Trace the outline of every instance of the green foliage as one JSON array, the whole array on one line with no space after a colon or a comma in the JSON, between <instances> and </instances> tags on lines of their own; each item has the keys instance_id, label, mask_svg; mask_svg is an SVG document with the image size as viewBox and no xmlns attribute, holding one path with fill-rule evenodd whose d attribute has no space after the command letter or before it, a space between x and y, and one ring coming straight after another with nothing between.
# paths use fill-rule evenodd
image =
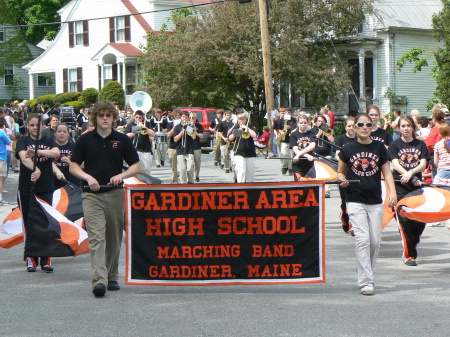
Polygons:
<instances>
[{"instance_id":1,"label":"green foliage","mask_svg":"<svg viewBox=\"0 0 450 337\"><path fill-rule=\"evenodd\" d=\"M57 11L69 2L71 0L0 0L0 18L2 13L6 13L13 23L22 25L29 24L50 23L60 21L57 17ZM22 32L26 38L27 41L33 44L38 44L42 39L53 40L59 30L60 24L55 25L31 26L21 28Z\"/></svg>"},{"instance_id":2,"label":"green foliage","mask_svg":"<svg viewBox=\"0 0 450 337\"><path fill-rule=\"evenodd\" d=\"M18 74L14 74L13 76L12 83L9 85L8 86L13 93L13 95L12 99L14 100L18 98L18 96L17 95L22 91L26 89L27 89L26 82L26 81L22 76Z\"/></svg>"},{"instance_id":3,"label":"green foliage","mask_svg":"<svg viewBox=\"0 0 450 337\"><path fill-rule=\"evenodd\" d=\"M30 111L38 102L38 99L36 98L37 99L28 100L28 106L30 107Z\"/></svg>"},{"instance_id":4,"label":"green foliage","mask_svg":"<svg viewBox=\"0 0 450 337\"><path fill-rule=\"evenodd\" d=\"M125 93L120 83L116 81L109 81L100 91L98 97L99 100L108 100L112 101L117 104L123 106L125 105Z\"/></svg>"},{"instance_id":5,"label":"green foliage","mask_svg":"<svg viewBox=\"0 0 450 337\"><path fill-rule=\"evenodd\" d=\"M389 100L393 100L392 99L395 94L393 90L389 87L388 87L384 95L384 97L388 98Z\"/></svg>"},{"instance_id":6,"label":"green foliage","mask_svg":"<svg viewBox=\"0 0 450 337\"><path fill-rule=\"evenodd\" d=\"M144 52L139 61L142 65L140 76L141 82L138 89L148 92L152 97L154 105L164 109L168 107L189 105L198 106L230 107L239 106L253 112L251 122L257 126L266 113L265 94L258 0L244 5L234 2L225 2L214 4L205 9L197 9L193 16L188 13L177 13L171 18L177 27L170 35L163 30L157 35L149 32ZM336 103L350 85L349 78L350 69L337 60L333 52L328 52L333 38L342 36L360 26L364 17L363 6L368 1L356 0L315 1L313 7L310 0L270 0L271 7L269 25L271 63L274 83L289 82L296 93L305 93L310 101L316 106L321 106L325 102ZM333 70L332 64L340 64Z\"/></svg>"},{"instance_id":7,"label":"green foliage","mask_svg":"<svg viewBox=\"0 0 450 337\"><path fill-rule=\"evenodd\" d=\"M408 51L403 54L397 61L397 70L401 71L403 67L404 67L406 63L413 63L413 72L421 71L423 67L428 66L428 61L432 56L432 54L424 54L431 49L425 46L423 47L415 47Z\"/></svg>"},{"instance_id":8,"label":"green foliage","mask_svg":"<svg viewBox=\"0 0 450 337\"><path fill-rule=\"evenodd\" d=\"M346 133L345 126L345 122L339 122L335 124L334 135L337 136L341 135Z\"/></svg>"},{"instance_id":9,"label":"green foliage","mask_svg":"<svg viewBox=\"0 0 450 337\"><path fill-rule=\"evenodd\" d=\"M64 103L63 105L68 105L73 107L73 110L75 114L78 114L81 108L85 108L84 107L89 104L88 103L84 101L80 100L77 100L73 101L69 101Z\"/></svg>"},{"instance_id":10,"label":"green foliage","mask_svg":"<svg viewBox=\"0 0 450 337\"><path fill-rule=\"evenodd\" d=\"M65 102L78 100L81 94L80 92L66 92L64 93L56 94L55 99L55 103L58 102L62 104L66 103Z\"/></svg>"},{"instance_id":11,"label":"green foliage","mask_svg":"<svg viewBox=\"0 0 450 337\"><path fill-rule=\"evenodd\" d=\"M80 96L78 99L87 103L96 103L98 99L98 90L94 88L87 88L82 91Z\"/></svg>"},{"instance_id":12,"label":"green foliage","mask_svg":"<svg viewBox=\"0 0 450 337\"><path fill-rule=\"evenodd\" d=\"M54 105L56 102L56 94L48 94L50 95L45 95L37 97L36 100L39 103L44 104L42 105L47 104L50 106L54 106Z\"/></svg>"}]
</instances>

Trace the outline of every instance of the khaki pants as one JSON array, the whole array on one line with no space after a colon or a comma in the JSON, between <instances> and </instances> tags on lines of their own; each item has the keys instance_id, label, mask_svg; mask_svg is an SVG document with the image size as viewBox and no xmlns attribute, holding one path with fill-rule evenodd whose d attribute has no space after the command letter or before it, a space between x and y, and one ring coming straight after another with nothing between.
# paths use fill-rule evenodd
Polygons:
<instances>
[{"instance_id":1,"label":"khaki pants","mask_svg":"<svg viewBox=\"0 0 450 337\"><path fill-rule=\"evenodd\" d=\"M181 184L194 183L194 155L192 154L187 154L185 155L178 155L177 158L178 174L179 180Z\"/></svg>"},{"instance_id":2,"label":"khaki pants","mask_svg":"<svg viewBox=\"0 0 450 337\"><path fill-rule=\"evenodd\" d=\"M152 157L153 157L151 152L142 152L138 151L138 153L140 161L141 169L141 173L145 173L146 174L151 175Z\"/></svg>"},{"instance_id":3,"label":"khaki pants","mask_svg":"<svg viewBox=\"0 0 450 337\"><path fill-rule=\"evenodd\" d=\"M231 160L230 159L230 151L231 145L229 148L226 144L220 146L221 156L221 164L225 166L223 167L226 169L230 169Z\"/></svg>"},{"instance_id":4,"label":"khaki pants","mask_svg":"<svg viewBox=\"0 0 450 337\"><path fill-rule=\"evenodd\" d=\"M199 175L201 163L201 149L197 150L194 150L194 164L195 170L194 168L195 174L195 178L199 178Z\"/></svg>"},{"instance_id":5,"label":"khaki pants","mask_svg":"<svg viewBox=\"0 0 450 337\"><path fill-rule=\"evenodd\" d=\"M107 285L108 281L117 281L119 274L118 269L121 244L123 234L124 220L124 193L123 189L119 188L103 193L92 193L88 192L82 193L82 198L84 215L89 242L91 261L92 286L94 286L100 283Z\"/></svg>"},{"instance_id":6,"label":"khaki pants","mask_svg":"<svg viewBox=\"0 0 450 337\"><path fill-rule=\"evenodd\" d=\"M172 172L172 182L173 184L177 184L178 182L178 177L177 158L177 149L170 149L169 147L168 151L170 164Z\"/></svg>"}]
</instances>

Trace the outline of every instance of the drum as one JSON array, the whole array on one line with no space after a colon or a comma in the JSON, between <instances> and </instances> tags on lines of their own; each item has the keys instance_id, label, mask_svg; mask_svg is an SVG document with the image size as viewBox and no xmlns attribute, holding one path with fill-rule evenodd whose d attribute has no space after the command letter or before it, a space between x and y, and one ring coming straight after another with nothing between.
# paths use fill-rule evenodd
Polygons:
<instances>
[{"instance_id":1,"label":"drum","mask_svg":"<svg viewBox=\"0 0 450 337\"><path fill-rule=\"evenodd\" d=\"M161 132L155 132L155 143L158 144L164 144L168 143L168 140L167 133Z\"/></svg>"}]
</instances>

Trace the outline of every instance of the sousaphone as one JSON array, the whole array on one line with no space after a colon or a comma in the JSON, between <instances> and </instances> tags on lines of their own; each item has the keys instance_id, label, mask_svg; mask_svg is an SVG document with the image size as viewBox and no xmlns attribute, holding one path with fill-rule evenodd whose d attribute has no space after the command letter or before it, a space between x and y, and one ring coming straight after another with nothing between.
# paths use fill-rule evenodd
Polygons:
<instances>
[{"instance_id":1,"label":"sousaphone","mask_svg":"<svg viewBox=\"0 0 450 337\"><path fill-rule=\"evenodd\" d=\"M141 91L136 91L131 95L130 100L130 106L133 111L134 112L138 110L140 110L146 113L151 110L152 104L152 100L150 96L150 95L145 92Z\"/></svg>"}]
</instances>

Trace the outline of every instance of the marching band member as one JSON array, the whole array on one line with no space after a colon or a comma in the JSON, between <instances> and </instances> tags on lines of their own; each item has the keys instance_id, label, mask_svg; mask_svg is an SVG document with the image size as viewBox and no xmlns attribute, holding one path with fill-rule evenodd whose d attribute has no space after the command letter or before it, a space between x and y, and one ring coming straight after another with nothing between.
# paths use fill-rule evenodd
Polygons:
<instances>
[{"instance_id":1,"label":"marching band member","mask_svg":"<svg viewBox=\"0 0 450 337\"><path fill-rule=\"evenodd\" d=\"M193 184L194 182L195 169L194 166L194 141L197 137L197 135L194 131L193 126L190 122L190 116L189 112L183 112L181 118L181 123L175 126L173 134L174 136L174 140L177 144L177 158L178 174L179 180L181 184Z\"/></svg>"},{"instance_id":2,"label":"marching band member","mask_svg":"<svg viewBox=\"0 0 450 337\"><path fill-rule=\"evenodd\" d=\"M231 117L231 111L227 109L224 113L225 120L218 125L217 130L218 136L221 140L220 146L221 156L221 163L220 167L225 169L225 173L230 173L231 164L230 153L230 142L228 139L228 131L232 128L234 124Z\"/></svg>"},{"instance_id":3,"label":"marching band member","mask_svg":"<svg viewBox=\"0 0 450 337\"><path fill-rule=\"evenodd\" d=\"M146 174L151 175L151 170L153 155L152 147L152 143L154 139L154 132L151 128L149 122L145 122L144 113L140 110L136 110L134 117L134 122L128 123L125 129L125 134L132 140L135 147L138 153L141 167L141 172Z\"/></svg>"},{"instance_id":4,"label":"marching band member","mask_svg":"<svg viewBox=\"0 0 450 337\"><path fill-rule=\"evenodd\" d=\"M369 115L373 122L373 126L371 135L371 139L374 140L382 142L384 144L387 149L388 147L392 141L392 137L390 133L386 130L383 129L378 126L378 123L380 119L380 111L378 107L374 105L371 105L366 108L366 113Z\"/></svg>"},{"instance_id":5,"label":"marching band member","mask_svg":"<svg viewBox=\"0 0 450 337\"><path fill-rule=\"evenodd\" d=\"M280 119L277 120L274 126L274 130L276 130L277 142L279 145L279 149L278 153L281 158L287 158L280 160L281 164L281 170L282 174L292 173L292 161L289 159L292 158L290 147L290 131L296 127L295 123L296 123L295 119L291 117L291 110L282 108L280 111Z\"/></svg>"},{"instance_id":6,"label":"marching band member","mask_svg":"<svg viewBox=\"0 0 450 337\"><path fill-rule=\"evenodd\" d=\"M254 175L256 159L256 152L253 139L257 137L254 127L248 124L248 118L245 113L243 113L238 115L238 125L231 129L230 128L229 140L235 142L233 150L234 154L233 161L236 177L236 183L254 182ZM232 132L238 127L242 131L240 136L236 136L237 132Z\"/></svg>"},{"instance_id":7,"label":"marching band member","mask_svg":"<svg viewBox=\"0 0 450 337\"><path fill-rule=\"evenodd\" d=\"M326 124L327 121L324 115L317 115L316 126L312 130L316 137L316 147L314 152L320 155L329 159L332 159L331 152L331 145L328 143L333 143L335 139L332 132L329 134L325 134L326 132L322 130L321 126ZM330 199L331 193L331 185L327 184L325 186L325 197Z\"/></svg>"},{"instance_id":8,"label":"marching band member","mask_svg":"<svg viewBox=\"0 0 450 337\"><path fill-rule=\"evenodd\" d=\"M294 176L294 180L297 181L302 177L306 175L314 165L313 156L308 153L314 150L316 145L315 141L315 134L310 130L308 130L309 122L308 118L304 115L300 115L298 119L297 125L298 127L292 131L290 139L290 144L294 153L292 168ZM306 158L309 160L304 160Z\"/></svg>"},{"instance_id":9,"label":"marching band member","mask_svg":"<svg viewBox=\"0 0 450 337\"><path fill-rule=\"evenodd\" d=\"M128 123L127 115L127 111L125 110L121 110L119 119L118 120L116 124L116 130L121 131L123 131Z\"/></svg>"},{"instance_id":10,"label":"marching band member","mask_svg":"<svg viewBox=\"0 0 450 337\"><path fill-rule=\"evenodd\" d=\"M167 132L167 122L166 118L161 115L162 111L159 109L154 109L154 115L150 121L151 128L155 131L156 135L159 133ZM155 145L156 167L164 166L165 156L167 150L166 143L161 143L157 141Z\"/></svg>"},{"instance_id":11,"label":"marching band member","mask_svg":"<svg viewBox=\"0 0 450 337\"><path fill-rule=\"evenodd\" d=\"M393 175L394 176L398 202L407 194L422 187L422 171L427 167L427 161L430 157L426 146L424 142L415 138L415 123L411 116L406 115L399 118L398 124L401 137L393 141L389 146L388 153L393 165ZM408 266L416 266L417 250L417 245L419 244L422 233L425 228L425 223L403 217L397 214L400 233L402 238L403 250L403 262Z\"/></svg>"},{"instance_id":12,"label":"marching band member","mask_svg":"<svg viewBox=\"0 0 450 337\"><path fill-rule=\"evenodd\" d=\"M118 186L123 184L123 179L133 176L140 172L139 156L129 137L113 129L113 121L118 118L118 113L111 101L99 101L94 106L91 121L96 129L81 136L76 143L70 166L70 172L76 177L83 180L89 185L90 191L82 194L83 209L88 235L91 259L91 266L93 293L96 297L103 297L107 290L114 291L121 290L118 283L119 271L119 258L124 226L124 194L123 189L100 190L102 185L111 185ZM123 171L123 160L130 166L127 170ZM80 168L84 162L84 169Z\"/></svg>"},{"instance_id":13,"label":"marching band member","mask_svg":"<svg viewBox=\"0 0 450 337\"><path fill-rule=\"evenodd\" d=\"M199 175L201 163L201 140L203 137L203 128L201 124L197 122L197 115L195 112L191 112L190 115L191 124L194 125L195 133L196 131L196 136L194 140L194 163L195 181L199 183Z\"/></svg>"},{"instance_id":14,"label":"marching band member","mask_svg":"<svg viewBox=\"0 0 450 337\"><path fill-rule=\"evenodd\" d=\"M216 113L216 117L211 123L209 129L209 131L214 132L214 142L213 146L214 150L214 166L222 165L221 162L221 152L220 145L221 139L218 134L218 127L221 122L222 122L223 118L223 114L224 110L222 109L218 109ZM219 145L215 146L218 141Z\"/></svg>"},{"instance_id":15,"label":"marching band member","mask_svg":"<svg viewBox=\"0 0 450 337\"><path fill-rule=\"evenodd\" d=\"M357 263L357 279L361 295L374 295L374 268L377 258L381 242L383 209L381 182L381 172L391 192L386 197L389 206L394 207L397 202L395 187L387 151L385 147L379 142L372 140L370 136L374 124L367 113L361 113L356 116L355 120L357 139L343 147L339 153L337 179L343 182L339 185L347 188L347 205L349 217L354 229L355 239L355 252ZM360 184L349 184L349 180L359 180Z\"/></svg>"},{"instance_id":16,"label":"marching band member","mask_svg":"<svg viewBox=\"0 0 450 337\"><path fill-rule=\"evenodd\" d=\"M167 137L168 136L169 145L168 152L170 164L172 172L172 184L178 184L178 178L177 155L177 144L174 140L174 135L175 126L181 122L181 110L177 108L173 112L174 119L168 123L167 129L168 131Z\"/></svg>"}]
</instances>

